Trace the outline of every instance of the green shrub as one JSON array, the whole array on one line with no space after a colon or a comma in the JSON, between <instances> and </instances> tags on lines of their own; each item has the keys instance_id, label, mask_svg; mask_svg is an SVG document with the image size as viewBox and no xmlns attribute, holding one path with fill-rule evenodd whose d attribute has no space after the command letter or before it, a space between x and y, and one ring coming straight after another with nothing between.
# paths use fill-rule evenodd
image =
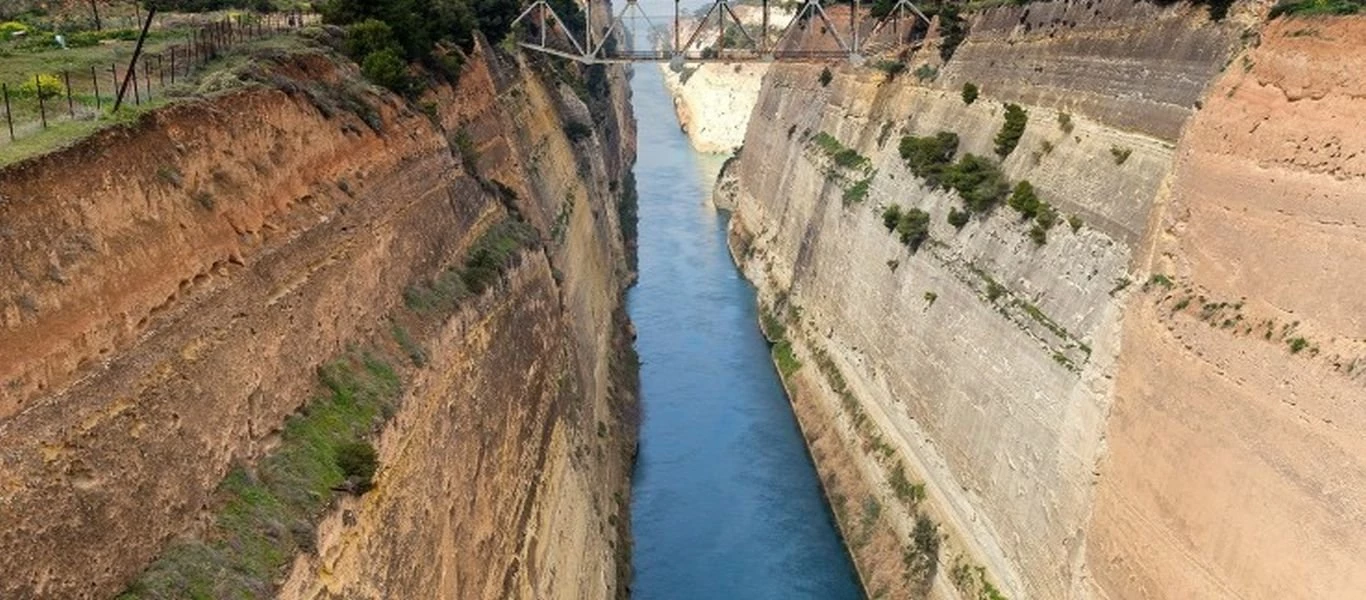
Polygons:
<instances>
[{"instance_id":1,"label":"green shrub","mask_svg":"<svg viewBox=\"0 0 1366 600\"><path fill-rule=\"evenodd\" d=\"M1292 354L1297 354L1308 346L1309 342L1303 337L1296 337L1287 341Z\"/></svg>"},{"instance_id":2,"label":"green shrub","mask_svg":"<svg viewBox=\"0 0 1366 600\"><path fill-rule=\"evenodd\" d=\"M884 211L882 215L883 223L888 232L894 231L901 216L901 208L897 205L889 205Z\"/></svg>"},{"instance_id":3,"label":"green shrub","mask_svg":"<svg viewBox=\"0 0 1366 600\"><path fill-rule=\"evenodd\" d=\"M968 28L964 19L960 16L958 7L949 3L941 3L937 11L940 23L941 44L939 50L940 57L946 63L951 59L957 48L965 39L968 33Z\"/></svg>"},{"instance_id":4,"label":"green shrub","mask_svg":"<svg viewBox=\"0 0 1366 600\"><path fill-rule=\"evenodd\" d=\"M1036 246L1041 246L1047 243L1047 230L1036 223L1029 231L1029 236Z\"/></svg>"},{"instance_id":5,"label":"green shrub","mask_svg":"<svg viewBox=\"0 0 1366 600\"><path fill-rule=\"evenodd\" d=\"M9 40L15 33L28 31L29 27L22 23L15 21L7 21L5 22L0 22L0 41Z\"/></svg>"},{"instance_id":6,"label":"green shrub","mask_svg":"<svg viewBox=\"0 0 1366 600\"><path fill-rule=\"evenodd\" d=\"M1133 150L1129 148L1122 148L1117 146L1113 146L1110 150L1114 159L1116 165L1122 165L1130 156Z\"/></svg>"},{"instance_id":7,"label":"green shrub","mask_svg":"<svg viewBox=\"0 0 1366 600\"><path fill-rule=\"evenodd\" d=\"M43 74L33 78L29 78L20 85L17 91L19 96L36 98L40 97L44 100L62 96L65 89L61 79L57 75Z\"/></svg>"},{"instance_id":8,"label":"green shrub","mask_svg":"<svg viewBox=\"0 0 1366 600\"><path fill-rule=\"evenodd\" d=\"M366 54L361 66L362 73L370 81L405 96L411 95L414 90L413 82L408 73L407 63L393 50L387 49Z\"/></svg>"},{"instance_id":9,"label":"green shrub","mask_svg":"<svg viewBox=\"0 0 1366 600\"><path fill-rule=\"evenodd\" d=\"M964 105L972 105L979 96L979 89L975 84L968 82L969 83L964 83L961 94Z\"/></svg>"},{"instance_id":10,"label":"green shrub","mask_svg":"<svg viewBox=\"0 0 1366 600\"><path fill-rule=\"evenodd\" d=\"M578 142L582 140L590 138L593 134L593 130L591 126L580 122L571 120L564 127L564 131L567 137L573 142Z\"/></svg>"},{"instance_id":11,"label":"green shrub","mask_svg":"<svg viewBox=\"0 0 1366 600\"><path fill-rule=\"evenodd\" d=\"M819 82L822 87L827 87L832 80L833 79L833 75L828 66L823 68L819 76Z\"/></svg>"},{"instance_id":12,"label":"green shrub","mask_svg":"<svg viewBox=\"0 0 1366 600\"><path fill-rule=\"evenodd\" d=\"M858 203L865 199L869 191L873 177L869 176L858 181L843 193L842 200L846 205Z\"/></svg>"},{"instance_id":13,"label":"green shrub","mask_svg":"<svg viewBox=\"0 0 1366 600\"><path fill-rule=\"evenodd\" d=\"M819 132L812 141L841 168L863 168L870 165L870 161L852 149L846 147L831 135L825 132Z\"/></svg>"},{"instance_id":14,"label":"green shrub","mask_svg":"<svg viewBox=\"0 0 1366 600\"><path fill-rule=\"evenodd\" d=\"M931 137L904 136L898 146L899 153L912 173L924 180L930 187L940 187L945 171L951 164L959 144L959 138L955 133L942 131Z\"/></svg>"},{"instance_id":15,"label":"green shrub","mask_svg":"<svg viewBox=\"0 0 1366 600\"><path fill-rule=\"evenodd\" d=\"M1019 212L1024 219L1033 219L1038 213L1040 202L1031 183L1025 179L1017 183L1008 201L1008 205Z\"/></svg>"},{"instance_id":16,"label":"green shrub","mask_svg":"<svg viewBox=\"0 0 1366 600\"><path fill-rule=\"evenodd\" d=\"M1360 0L1280 0L1269 13L1269 18L1277 18L1283 15L1298 15L1302 16L1315 15L1351 15L1366 11L1366 1ZM1215 8L1211 6L1211 17L1218 21L1214 16Z\"/></svg>"},{"instance_id":17,"label":"green shrub","mask_svg":"<svg viewBox=\"0 0 1366 600\"><path fill-rule=\"evenodd\" d=\"M917 68L914 74L920 83L926 83L935 79L938 74L938 69L927 64L924 64Z\"/></svg>"},{"instance_id":18,"label":"green shrub","mask_svg":"<svg viewBox=\"0 0 1366 600\"><path fill-rule=\"evenodd\" d=\"M1081 217L1075 214L1073 214L1068 216L1067 220L1069 225L1074 233L1078 232L1083 225L1083 221Z\"/></svg>"},{"instance_id":19,"label":"green shrub","mask_svg":"<svg viewBox=\"0 0 1366 600\"><path fill-rule=\"evenodd\" d=\"M955 164L945 172L944 185L958 192L972 212L986 212L1003 200L1010 188L1008 182L995 163L987 159L971 154L966 154Z\"/></svg>"},{"instance_id":20,"label":"green shrub","mask_svg":"<svg viewBox=\"0 0 1366 600\"><path fill-rule=\"evenodd\" d=\"M1047 230L1051 229L1058 222L1059 216L1057 210L1050 204L1046 202L1040 202L1035 219L1037 224Z\"/></svg>"},{"instance_id":21,"label":"green shrub","mask_svg":"<svg viewBox=\"0 0 1366 600\"><path fill-rule=\"evenodd\" d=\"M1009 102L1005 107L1005 121L995 140L995 151L998 156L1005 158L1016 148L1027 124L1027 112L1018 105Z\"/></svg>"},{"instance_id":22,"label":"green shrub","mask_svg":"<svg viewBox=\"0 0 1366 600\"><path fill-rule=\"evenodd\" d=\"M947 220L951 225L957 229L960 229L966 225L969 221L970 213L966 211L961 211L954 207L948 212Z\"/></svg>"},{"instance_id":23,"label":"green shrub","mask_svg":"<svg viewBox=\"0 0 1366 600\"><path fill-rule=\"evenodd\" d=\"M348 26L346 30L345 50L348 55L357 60L361 60L371 54L386 50L401 51L390 26L385 22L372 18Z\"/></svg>"},{"instance_id":24,"label":"green shrub","mask_svg":"<svg viewBox=\"0 0 1366 600\"><path fill-rule=\"evenodd\" d=\"M913 581L921 586L927 585L933 578L937 570L940 546L940 539L937 527L925 514L918 514L912 534L912 545L907 549L903 559L909 576Z\"/></svg>"},{"instance_id":25,"label":"green shrub","mask_svg":"<svg viewBox=\"0 0 1366 600\"><path fill-rule=\"evenodd\" d=\"M1070 114L1065 112L1060 112L1058 115L1058 124L1061 130L1070 134L1074 129L1074 124Z\"/></svg>"},{"instance_id":26,"label":"green shrub","mask_svg":"<svg viewBox=\"0 0 1366 600\"><path fill-rule=\"evenodd\" d=\"M912 208L902 212L897 222L896 229L901 242L908 245L915 253L928 237L930 217L928 213L916 208Z\"/></svg>"},{"instance_id":27,"label":"green shrub","mask_svg":"<svg viewBox=\"0 0 1366 600\"><path fill-rule=\"evenodd\" d=\"M886 80L890 81L900 74L904 72L907 68L906 64L901 61L883 60L878 60L870 66L881 71L885 74Z\"/></svg>"},{"instance_id":28,"label":"green shrub","mask_svg":"<svg viewBox=\"0 0 1366 600\"><path fill-rule=\"evenodd\" d=\"M994 301L1003 295L1006 291L1005 287L993 280L987 282L986 296L989 301Z\"/></svg>"},{"instance_id":29,"label":"green shrub","mask_svg":"<svg viewBox=\"0 0 1366 600\"><path fill-rule=\"evenodd\" d=\"M373 478L377 468L377 453L373 445L365 441L356 441L341 445L336 449L335 460L345 479L353 485L358 492L363 493L373 487Z\"/></svg>"}]
</instances>

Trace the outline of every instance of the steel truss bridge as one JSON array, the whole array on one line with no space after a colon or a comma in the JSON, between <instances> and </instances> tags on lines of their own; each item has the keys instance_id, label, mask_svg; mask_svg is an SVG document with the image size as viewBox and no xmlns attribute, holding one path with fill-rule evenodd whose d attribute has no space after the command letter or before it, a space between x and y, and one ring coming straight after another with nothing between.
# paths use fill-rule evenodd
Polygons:
<instances>
[{"instance_id":1,"label":"steel truss bridge","mask_svg":"<svg viewBox=\"0 0 1366 600\"><path fill-rule=\"evenodd\" d=\"M525 49L590 64L650 62L669 62L677 70L685 63L814 62L847 59L858 64L867 56L920 45L930 20L909 0L897 0L889 12L877 19L860 6L860 0L851 0L847 22L837 25L823 5L826 0L803 0L795 14L777 15L787 23L774 23L770 0L759 0L759 24L747 23L736 14L734 0L714 0L699 20L683 14L679 0L675 0L672 16L649 16L636 0L628 0L605 27L592 23L593 0L586 0L582 33L574 31L546 0L536 0L523 10L513 24L519 45ZM747 5L742 10L751 11L755 7Z\"/></svg>"}]
</instances>

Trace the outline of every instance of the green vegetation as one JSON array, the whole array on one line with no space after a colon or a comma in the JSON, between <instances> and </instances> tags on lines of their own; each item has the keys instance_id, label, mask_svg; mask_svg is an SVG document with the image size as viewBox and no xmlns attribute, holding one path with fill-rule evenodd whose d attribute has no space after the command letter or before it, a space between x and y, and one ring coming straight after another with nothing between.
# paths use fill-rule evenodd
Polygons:
<instances>
[{"instance_id":1,"label":"green vegetation","mask_svg":"<svg viewBox=\"0 0 1366 600\"><path fill-rule=\"evenodd\" d=\"M923 83L927 83L934 80L938 74L938 68L925 64L924 64L917 68L914 74L919 82Z\"/></svg>"},{"instance_id":2,"label":"green vegetation","mask_svg":"<svg viewBox=\"0 0 1366 600\"><path fill-rule=\"evenodd\" d=\"M774 359L781 374L785 378L789 377L801 367L801 363L796 357L793 351L790 341L784 339L778 342L773 346L772 353Z\"/></svg>"},{"instance_id":3,"label":"green vegetation","mask_svg":"<svg viewBox=\"0 0 1366 600\"><path fill-rule=\"evenodd\" d=\"M472 50L475 30L481 31L491 42L498 43L508 34L520 8L515 0L394 0L386 2L367 0L325 0L317 6L327 24L348 26L348 42L357 37L365 37L364 43L355 48L348 46L350 55L363 65L369 63L392 84L400 81L389 68L393 66L392 58L401 58L401 62L420 61L431 71L452 80L459 75L461 62L459 49ZM566 20L572 31L582 30L583 15L572 2L561 1L552 3L557 14ZM375 25L377 21L387 26L388 35ZM389 51L393 56L375 56ZM400 85L406 92L412 89Z\"/></svg>"},{"instance_id":4,"label":"green vegetation","mask_svg":"<svg viewBox=\"0 0 1366 600\"><path fill-rule=\"evenodd\" d=\"M910 247L912 253L916 252L928 237L930 216L924 211L917 208L911 208L900 213L895 229L899 236L900 241Z\"/></svg>"},{"instance_id":5,"label":"green vegetation","mask_svg":"<svg viewBox=\"0 0 1366 600\"><path fill-rule=\"evenodd\" d=\"M869 176L858 181L843 193L842 200L845 205L858 203L865 199L868 193L873 177Z\"/></svg>"},{"instance_id":6,"label":"green vegetation","mask_svg":"<svg viewBox=\"0 0 1366 600\"><path fill-rule=\"evenodd\" d=\"M476 243L461 266L447 269L430 282L411 286L404 291L403 297L407 307L420 313L442 310L453 310L463 299L478 295L497 281L508 268L516 264L521 249L531 246L539 236L534 228L519 220L507 219L489 229Z\"/></svg>"},{"instance_id":7,"label":"green vegetation","mask_svg":"<svg viewBox=\"0 0 1366 600\"><path fill-rule=\"evenodd\" d=\"M413 340L407 329L395 321L391 326L391 332L396 342L409 358L413 365L417 367L424 367L428 359L425 349L420 344Z\"/></svg>"},{"instance_id":8,"label":"green vegetation","mask_svg":"<svg viewBox=\"0 0 1366 600\"><path fill-rule=\"evenodd\" d=\"M903 557L907 572L913 583L925 588L933 578L937 570L940 546L940 539L937 527L928 517L918 513L912 533L910 546L908 546Z\"/></svg>"},{"instance_id":9,"label":"green vegetation","mask_svg":"<svg viewBox=\"0 0 1366 600\"><path fill-rule=\"evenodd\" d=\"M927 16L933 16L937 12L940 22L941 45L939 51L941 59L946 63L951 59L957 48L967 38L968 30L966 22L961 16L958 8L955 4L944 2L939 4L936 11L927 12Z\"/></svg>"},{"instance_id":10,"label":"green vegetation","mask_svg":"<svg viewBox=\"0 0 1366 600\"><path fill-rule=\"evenodd\" d=\"M1040 205L1040 201L1031 183L1027 180L1023 180L1017 183L1008 201L1008 205L1019 212L1024 219L1033 219L1038 213Z\"/></svg>"},{"instance_id":11,"label":"green vegetation","mask_svg":"<svg viewBox=\"0 0 1366 600\"><path fill-rule=\"evenodd\" d=\"M980 213L988 212L997 204L1004 200L1009 189L1009 184L997 165L988 159L971 154L965 154L944 176L944 185L958 192L970 211Z\"/></svg>"},{"instance_id":12,"label":"green vegetation","mask_svg":"<svg viewBox=\"0 0 1366 600\"><path fill-rule=\"evenodd\" d=\"M1069 134L1073 131L1075 126L1069 113L1063 112L1058 113L1058 124L1060 129L1065 133Z\"/></svg>"},{"instance_id":13,"label":"green vegetation","mask_svg":"<svg viewBox=\"0 0 1366 600\"><path fill-rule=\"evenodd\" d=\"M890 232L894 231L901 216L901 210L899 205L894 205L894 204L887 207L882 214L883 223L885 228Z\"/></svg>"},{"instance_id":14,"label":"green vegetation","mask_svg":"<svg viewBox=\"0 0 1366 600\"><path fill-rule=\"evenodd\" d=\"M906 476L904 465L898 463L892 469L889 483L895 496L911 509L915 509L925 497L925 484L912 483Z\"/></svg>"},{"instance_id":15,"label":"green vegetation","mask_svg":"<svg viewBox=\"0 0 1366 600\"><path fill-rule=\"evenodd\" d=\"M1287 341L1292 354L1297 354L1309 346L1309 342L1303 337L1295 337Z\"/></svg>"},{"instance_id":16,"label":"green vegetation","mask_svg":"<svg viewBox=\"0 0 1366 600\"><path fill-rule=\"evenodd\" d=\"M1027 125L1027 112L1018 105L1008 102L1005 106L1004 124L995 138L995 153L1002 158L1008 156L1016 147Z\"/></svg>"},{"instance_id":17,"label":"green vegetation","mask_svg":"<svg viewBox=\"0 0 1366 600\"><path fill-rule=\"evenodd\" d=\"M979 90L977 86L970 82L966 82L963 86L961 93L962 99L965 105L972 105L979 96Z\"/></svg>"},{"instance_id":18,"label":"green vegetation","mask_svg":"<svg viewBox=\"0 0 1366 600\"><path fill-rule=\"evenodd\" d=\"M848 169L865 168L871 166L871 161L852 149L846 147L831 135L825 132L819 132L812 140L837 166Z\"/></svg>"},{"instance_id":19,"label":"green vegetation","mask_svg":"<svg viewBox=\"0 0 1366 600\"><path fill-rule=\"evenodd\" d=\"M214 522L202 539L175 542L119 596L120 600L167 598L257 598L272 588L297 553L313 548L315 523L330 504L334 488L360 492L371 483L376 465L373 449L361 439L394 413L400 379L385 362L367 353L347 355L318 369L318 378L328 393L312 400L300 413L288 418L278 446L253 469L235 467L220 485L213 500Z\"/></svg>"},{"instance_id":20,"label":"green vegetation","mask_svg":"<svg viewBox=\"0 0 1366 600\"><path fill-rule=\"evenodd\" d=\"M564 131L567 137L573 142L578 142L582 140L590 138L593 134L593 127L575 120L569 120L564 127Z\"/></svg>"},{"instance_id":21,"label":"green vegetation","mask_svg":"<svg viewBox=\"0 0 1366 600\"><path fill-rule=\"evenodd\" d=\"M1001 297L1006 291L1005 287L993 280L987 281L986 296L989 301L994 301Z\"/></svg>"},{"instance_id":22,"label":"green vegetation","mask_svg":"<svg viewBox=\"0 0 1366 600\"><path fill-rule=\"evenodd\" d=\"M1160 286L1168 290L1172 289L1175 286L1173 280L1165 274L1155 273L1149 279L1143 286L1143 291L1147 291L1150 287Z\"/></svg>"},{"instance_id":23,"label":"green vegetation","mask_svg":"<svg viewBox=\"0 0 1366 600\"><path fill-rule=\"evenodd\" d=\"M1366 1L1360 0L1280 0L1270 12L1269 17L1273 19L1285 15L1303 16L1324 15L1349 15L1366 12ZM1212 14L1214 9L1210 8Z\"/></svg>"},{"instance_id":24,"label":"green vegetation","mask_svg":"<svg viewBox=\"0 0 1366 600\"><path fill-rule=\"evenodd\" d=\"M951 580L964 598L971 600L1007 600L1006 596L987 580L985 569L962 561L962 556L955 558L955 563L951 571Z\"/></svg>"},{"instance_id":25,"label":"green vegetation","mask_svg":"<svg viewBox=\"0 0 1366 600\"><path fill-rule=\"evenodd\" d=\"M926 308L931 308L937 299L937 293L930 291L926 291L923 296L923 297L926 302Z\"/></svg>"},{"instance_id":26,"label":"green vegetation","mask_svg":"<svg viewBox=\"0 0 1366 600\"><path fill-rule=\"evenodd\" d=\"M339 446L336 451L335 460L337 467L341 470L347 484L359 493L363 493L373 487L373 478L378 466L378 455L373 445L366 441L353 441Z\"/></svg>"},{"instance_id":27,"label":"green vegetation","mask_svg":"<svg viewBox=\"0 0 1366 600\"><path fill-rule=\"evenodd\" d=\"M948 223L956 229L960 229L966 225L969 221L971 212L961 211L956 207L952 207L947 216Z\"/></svg>"},{"instance_id":28,"label":"green vegetation","mask_svg":"<svg viewBox=\"0 0 1366 600\"><path fill-rule=\"evenodd\" d=\"M939 187L942 182L945 172L951 165L959 143L959 138L955 133L942 131L933 136L923 137L906 136L901 139L898 148L900 154L911 173L922 179L931 187Z\"/></svg>"},{"instance_id":29,"label":"green vegetation","mask_svg":"<svg viewBox=\"0 0 1366 600\"><path fill-rule=\"evenodd\" d=\"M907 67L904 62L891 60L882 59L873 62L870 66L884 73L886 81L891 81L898 75L906 71Z\"/></svg>"},{"instance_id":30,"label":"green vegetation","mask_svg":"<svg viewBox=\"0 0 1366 600\"><path fill-rule=\"evenodd\" d=\"M1074 233L1079 232L1084 223L1081 217L1075 214L1071 214L1067 218L1068 223Z\"/></svg>"},{"instance_id":31,"label":"green vegetation","mask_svg":"<svg viewBox=\"0 0 1366 600\"><path fill-rule=\"evenodd\" d=\"M833 75L831 71L828 66L823 68L818 79L821 86L826 88L833 79Z\"/></svg>"},{"instance_id":32,"label":"green vegetation","mask_svg":"<svg viewBox=\"0 0 1366 600\"><path fill-rule=\"evenodd\" d=\"M1129 158L1132 153L1132 148L1124 148L1117 146L1113 146L1110 150L1116 165L1122 165Z\"/></svg>"}]
</instances>

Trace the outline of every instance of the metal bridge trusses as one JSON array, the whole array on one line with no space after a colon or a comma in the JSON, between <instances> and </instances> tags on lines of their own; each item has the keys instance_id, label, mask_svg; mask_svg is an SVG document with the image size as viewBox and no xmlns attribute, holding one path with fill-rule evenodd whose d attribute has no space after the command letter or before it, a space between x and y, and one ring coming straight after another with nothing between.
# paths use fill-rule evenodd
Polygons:
<instances>
[{"instance_id":1,"label":"metal bridge trusses","mask_svg":"<svg viewBox=\"0 0 1366 600\"><path fill-rule=\"evenodd\" d=\"M775 39L772 34L770 1L761 0L762 22L757 31L745 24L732 7L734 0L713 0L700 20L693 22L683 18L680 0L676 0L670 30L662 30L640 6L638 0L629 0L611 19L605 29L595 28L592 22L592 0L587 0L582 41L546 0L534 0L514 21L514 35L522 35L520 47L588 64L644 62L669 62L680 68L684 62L807 62L843 58L859 63L865 50L882 51L866 43L890 31L893 39L886 47L901 46L917 21L929 24L929 19L909 0L898 0L884 16L874 19L860 8L860 0L853 0L846 34L841 32L824 8L825 0L802 0L800 8ZM830 36L839 50L802 48L803 42L795 32L811 21L820 21L823 34ZM647 49L636 48L641 22L645 27ZM737 33L742 40L727 49L727 32ZM704 47L699 41L712 41Z\"/></svg>"}]
</instances>

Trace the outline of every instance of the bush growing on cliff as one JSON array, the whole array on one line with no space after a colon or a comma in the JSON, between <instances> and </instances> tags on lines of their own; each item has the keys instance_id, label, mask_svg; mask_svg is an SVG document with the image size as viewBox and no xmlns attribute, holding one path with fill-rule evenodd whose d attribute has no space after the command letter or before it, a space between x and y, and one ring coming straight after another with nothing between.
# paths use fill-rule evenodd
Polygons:
<instances>
[{"instance_id":1,"label":"bush growing on cliff","mask_svg":"<svg viewBox=\"0 0 1366 600\"><path fill-rule=\"evenodd\" d=\"M944 185L957 191L971 211L980 213L988 211L1003 200L1010 188L1005 177L996 164L988 159L971 154L966 154L945 173Z\"/></svg>"},{"instance_id":2,"label":"bush growing on cliff","mask_svg":"<svg viewBox=\"0 0 1366 600\"><path fill-rule=\"evenodd\" d=\"M903 559L909 578L915 583L923 587L931 582L937 571L940 543L937 526L926 516L918 513L912 533L912 544L906 549Z\"/></svg>"},{"instance_id":3,"label":"bush growing on cliff","mask_svg":"<svg viewBox=\"0 0 1366 600\"><path fill-rule=\"evenodd\" d=\"M924 180L930 187L939 187L959 145L959 138L955 133L942 131L930 137L904 136L898 146L899 153L912 173Z\"/></svg>"},{"instance_id":4,"label":"bush growing on cliff","mask_svg":"<svg viewBox=\"0 0 1366 600\"><path fill-rule=\"evenodd\" d=\"M915 208L902 211L897 222L896 228L900 241L910 247L912 252L916 252L928 237L930 216L925 211Z\"/></svg>"},{"instance_id":5,"label":"bush growing on cliff","mask_svg":"<svg viewBox=\"0 0 1366 600\"><path fill-rule=\"evenodd\" d=\"M401 95L410 96L414 93L415 87L412 79L409 75L407 63L393 50L387 49L367 54L362 61L361 66L362 74L371 82L389 89Z\"/></svg>"},{"instance_id":6,"label":"bush growing on cliff","mask_svg":"<svg viewBox=\"0 0 1366 600\"><path fill-rule=\"evenodd\" d=\"M947 216L947 222L956 229L960 229L966 225L969 221L970 213L966 211L961 211L957 208L953 206Z\"/></svg>"},{"instance_id":7,"label":"bush growing on cliff","mask_svg":"<svg viewBox=\"0 0 1366 600\"><path fill-rule=\"evenodd\" d=\"M901 216L901 208L897 205L889 205L884 211L882 215L883 223L889 233L895 230Z\"/></svg>"},{"instance_id":8,"label":"bush growing on cliff","mask_svg":"<svg viewBox=\"0 0 1366 600\"><path fill-rule=\"evenodd\" d=\"M1285 15L1349 15L1366 12L1366 1L1360 0L1282 0L1273 7L1268 17L1273 19ZM1213 3L1210 8L1212 19L1215 11ZM1219 0L1227 5L1231 0Z\"/></svg>"},{"instance_id":9,"label":"bush growing on cliff","mask_svg":"<svg viewBox=\"0 0 1366 600\"><path fill-rule=\"evenodd\" d=\"M357 493L363 493L373 487L373 477L377 469L377 453L373 445L365 441L356 441L341 445L336 450L335 461L349 485L353 486Z\"/></svg>"},{"instance_id":10,"label":"bush growing on cliff","mask_svg":"<svg viewBox=\"0 0 1366 600\"><path fill-rule=\"evenodd\" d=\"M823 68L819 76L819 82L822 87L827 87L834 77L828 66Z\"/></svg>"},{"instance_id":11,"label":"bush growing on cliff","mask_svg":"<svg viewBox=\"0 0 1366 600\"><path fill-rule=\"evenodd\" d=\"M968 33L967 25L960 15L958 7L946 2L939 5L937 11L931 11L930 17L936 13L940 20L940 26L941 44L939 50L940 57L945 63L950 60L958 47L966 37Z\"/></svg>"},{"instance_id":12,"label":"bush growing on cliff","mask_svg":"<svg viewBox=\"0 0 1366 600\"><path fill-rule=\"evenodd\" d=\"M1018 105L1009 102L1005 107L1005 121L995 140L995 151L998 156L1005 158L1016 148L1027 124L1027 112Z\"/></svg>"},{"instance_id":13,"label":"bush growing on cliff","mask_svg":"<svg viewBox=\"0 0 1366 600\"><path fill-rule=\"evenodd\" d=\"M969 82L964 84L961 93L962 99L965 105L972 105L978 97L979 93L979 88L974 84Z\"/></svg>"},{"instance_id":14,"label":"bush growing on cliff","mask_svg":"<svg viewBox=\"0 0 1366 600\"><path fill-rule=\"evenodd\" d=\"M1008 201L1008 205L1019 212L1025 220L1032 219L1038 214L1040 202L1032 185L1028 180L1023 180L1017 183Z\"/></svg>"}]
</instances>

